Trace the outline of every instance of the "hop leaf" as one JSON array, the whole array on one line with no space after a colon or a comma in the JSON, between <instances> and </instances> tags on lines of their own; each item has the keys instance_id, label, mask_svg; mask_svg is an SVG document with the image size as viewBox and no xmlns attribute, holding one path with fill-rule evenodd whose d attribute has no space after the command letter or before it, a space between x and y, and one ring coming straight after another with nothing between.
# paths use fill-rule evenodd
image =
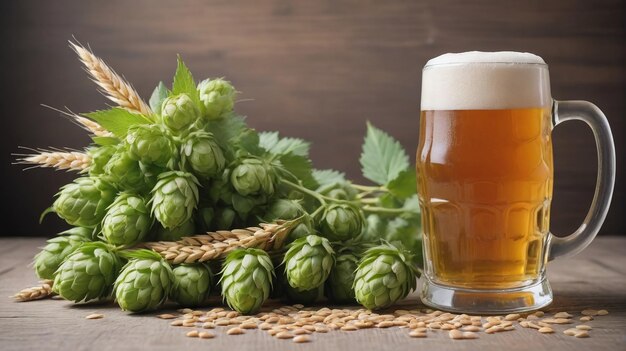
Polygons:
<instances>
[{"instance_id":1,"label":"hop leaf","mask_svg":"<svg viewBox=\"0 0 626 351\"><path fill-rule=\"evenodd\" d=\"M121 193L110 207L103 220L102 227L102 232L107 242L116 245L130 246L144 239L152 226L153 221L150 216L145 200L141 197L127 193Z\"/></svg>"},{"instance_id":2,"label":"hop leaf","mask_svg":"<svg viewBox=\"0 0 626 351\"><path fill-rule=\"evenodd\" d=\"M88 177L81 177L64 186L57 195L58 197L53 204L52 209L55 212L69 224L71 225L92 228L100 223L106 212L106 210L114 200L117 191L110 183L100 178Z\"/></svg>"},{"instance_id":3,"label":"hop leaf","mask_svg":"<svg viewBox=\"0 0 626 351\"><path fill-rule=\"evenodd\" d=\"M53 290L66 300L77 302L89 301L107 298L110 294L115 280L119 272L122 265L122 261L111 249L107 244L100 242L84 243L65 259L55 274Z\"/></svg>"},{"instance_id":4,"label":"hop leaf","mask_svg":"<svg viewBox=\"0 0 626 351\"><path fill-rule=\"evenodd\" d=\"M181 225L190 219L198 203L199 198L198 187L198 180L191 174L178 171L171 171L159 175L157 183L152 191L152 198L151 203L152 209L152 213L164 228L174 228Z\"/></svg>"},{"instance_id":5,"label":"hop leaf","mask_svg":"<svg viewBox=\"0 0 626 351\"><path fill-rule=\"evenodd\" d=\"M360 261L355 274L354 287L356 300L365 307L372 310L385 308L390 306L399 300L407 296L409 292L416 288L416 277L415 272L410 263L412 258L405 252L392 245L385 244L368 249Z\"/></svg>"},{"instance_id":6,"label":"hop leaf","mask_svg":"<svg viewBox=\"0 0 626 351\"><path fill-rule=\"evenodd\" d=\"M222 295L230 307L239 312L245 314L252 314L259 310L264 301L268 299L272 286L272 280L274 276L274 268L271 260L269 256L265 251L259 249L250 248L246 249L241 249L230 252L226 258L221 273L222 277L220 281L222 288Z\"/></svg>"},{"instance_id":7,"label":"hop leaf","mask_svg":"<svg viewBox=\"0 0 626 351\"><path fill-rule=\"evenodd\" d=\"M291 244L284 257L285 271L289 285L301 291L311 290L322 285L328 277L335 261L334 252L328 240L316 235L310 235L296 240Z\"/></svg>"},{"instance_id":8,"label":"hop leaf","mask_svg":"<svg viewBox=\"0 0 626 351\"><path fill-rule=\"evenodd\" d=\"M172 269L167 262L162 259L157 253L147 250L139 250L125 254L131 260L124 266L121 272L115 281L114 289L116 301L123 311L140 312L154 310L159 308L165 301L169 295L173 285L174 279Z\"/></svg>"},{"instance_id":9,"label":"hop leaf","mask_svg":"<svg viewBox=\"0 0 626 351\"><path fill-rule=\"evenodd\" d=\"M83 243L91 241L92 229L80 227L75 227L60 233L57 237L48 240L46 246L35 256L33 264L37 276L41 279L53 279L55 273L65 258L71 254L78 247Z\"/></svg>"},{"instance_id":10,"label":"hop leaf","mask_svg":"<svg viewBox=\"0 0 626 351\"><path fill-rule=\"evenodd\" d=\"M363 147L363 151L360 158L363 174L366 178L380 185L384 185L397 178L399 174L409 167L408 156L398 141L397 141L381 130L376 128L368 122L367 127L367 133Z\"/></svg>"},{"instance_id":11,"label":"hop leaf","mask_svg":"<svg viewBox=\"0 0 626 351\"><path fill-rule=\"evenodd\" d=\"M207 79L199 83L197 88L201 101L204 106L207 118L211 119L215 119L233 110L234 100L236 95L236 91L229 81L222 79Z\"/></svg>"},{"instance_id":12,"label":"hop leaf","mask_svg":"<svg viewBox=\"0 0 626 351\"><path fill-rule=\"evenodd\" d=\"M188 265L184 264L178 266L173 269L174 284L171 293L171 298L182 306L189 307L193 307L201 305L208 297L212 283L212 274L208 266L204 264L198 264Z\"/></svg>"}]
</instances>

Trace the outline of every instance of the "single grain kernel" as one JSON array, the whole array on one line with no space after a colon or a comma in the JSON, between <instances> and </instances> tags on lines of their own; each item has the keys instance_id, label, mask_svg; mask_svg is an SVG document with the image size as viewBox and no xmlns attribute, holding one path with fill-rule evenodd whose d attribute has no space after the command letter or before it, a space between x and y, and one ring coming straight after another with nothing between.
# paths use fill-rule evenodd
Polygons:
<instances>
[{"instance_id":1,"label":"single grain kernel","mask_svg":"<svg viewBox=\"0 0 626 351\"><path fill-rule=\"evenodd\" d=\"M587 325L581 324L582 325L578 325L574 328L581 330L587 330L587 331L592 329L592 327Z\"/></svg>"},{"instance_id":2,"label":"single grain kernel","mask_svg":"<svg viewBox=\"0 0 626 351\"><path fill-rule=\"evenodd\" d=\"M456 330L450 330L449 333L449 337L452 339L464 339L463 332Z\"/></svg>"},{"instance_id":3,"label":"single grain kernel","mask_svg":"<svg viewBox=\"0 0 626 351\"><path fill-rule=\"evenodd\" d=\"M303 328L297 328L299 329L294 329L293 332L294 335L303 335L310 334L311 332Z\"/></svg>"},{"instance_id":4,"label":"single grain kernel","mask_svg":"<svg viewBox=\"0 0 626 351\"><path fill-rule=\"evenodd\" d=\"M99 314L95 313L93 314L88 315L84 318L89 319L100 319L104 317L104 315L103 314Z\"/></svg>"},{"instance_id":5,"label":"single grain kernel","mask_svg":"<svg viewBox=\"0 0 626 351\"><path fill-rule=\"evenodd\" d=\"M204 339L210 339L215 337L215 335L209 332L203 331L205 332L200 332L198 333L198 337Z\"/></svg>"},{"instance_id":6,"label":"single grain kernel","mask_svg":"<svg viewBox=\"0 0 626 351\"><path fill-rule=\"evenodd\" d=\"M207 329L213 329L215 328L215 324L211 322L206 322L202 324L202 328Z\"/></svg>"},{"instance_id":7,"label":"single grain kernel","mask_svg":"<svg viewBox=\"0 0 626 351\"><path fill-rule=\"evenodd\" d=\"M554 333L554 330L552 328L548 327L543 327L537 330L541 333L547 334L548 333Z\"/></svg>"},{"instance_id":8,"label":"single grain kernel","mask_svg":"<svg viewBox=\"0 0 626 351\"><path fill-rule=\"evenodd\" d=\"M519 314L509 314L505 316L504 320L507 321L514 321L521 317L520 316Z\"/></svg>"},{"instance_id":9,"label":"single grain kernel","mask_svg":"<svg viewBox=\"0 0 626 351\"><path fill-rule=\"evenodd\" d=\"M268 330L272 328L271 324L267 323L261 323L259 326L260 329L263 330Z\"/></svg>"},{"instance_id":10,"label":"single grain kernel","mask_svg":"<svg viewBox=\"0 0 626 351\"><path fill-rule=\"evenodd\" d=\"M230 329L227 332L228 335L239 335L244 334L244 332L241 328L235 327Z\"/></svg>"},{"instance_id":11,"label":"single grain kernel","mask_svg":"<svg viewBox=\"0 0 626 351\"><path fill-rule=\"evenodd\" d=\"M554 315L555 318L570 318L574 316L566 312L559 312Z\"/></svg>"},{"instance_id":12,"label":"single grain kernel","mask_svg":"<svg viewBox=\"0 0 626 351\"><path fill-rule=\"evenodd\" d=\"M462 328L463 331L476 332L480 331L481 329L480 327L474 326L466 326Z\"/></svg>"},{"instance_id":13,"label":"single grain kernel","mask_svg":"<svg viewBox=\"0 0 626 351\"><path fill-rule=\"evenodd\" d=\"M581 314L585 316L594 316L598 315L598 311L596 310L590 309L586 309L582 311L581 310Z\"/></svg>"},{"instance_id":14,"label":"single grain kernel","mask_svg":"<svg viewBox=\"0 0 626 351\"><path fill-rule=\"evenodd\" d=\"M416 338L423 338L427 337L427 336L426 332L422 332L414 330L409 333L410 338L411 337Z\"/></svg>"},{"instance_id":15,"label":"single grain kernel","mask_svg":"<svg viewBox=\"0 0 626 351\"><path fill-rule=\"evenodd\" d=\"M163 319L174 319L178 316L176 316L172 314L161 314L157 316L158 318Z\"/></svg>"},{"instance_id":16,"label":"single grain kernel","mask_svg":"<svg viewBox=\"0 0 626 351\"><path fill-rule=\"evenodd\" d=\"M293 338L293 335L291 333L284 331L276 334L275 337L279 339L289 339Z\"/></svg>"},{"instance_id":17,"label":"single grain kernel","mask_svg":"<svg viewBox=\"0 0 626 351\"><path fill-rule=\"evenodd\" d=\"M591 316L584 316L579 319L581 321L589 321L593 320L593 317Z\"/></svg>"},{"instance_id":18,"label":"single grain kernel","mask_svg":"<svg viewBox=\"0 0 626 351\"><path fill-rule=\"evenodd\" d=\"M575 334L579 332L579 331L574 328L569 328L571 329L567 329L563 331L564 334L570 336L574 336Z\"/></svg>"},{"instance_id":19,"label":"single grain kernel","mask_svg":"<svg viewBox=\"0 0 626 351\"><path fill-rule=\"evenodd\" d=\"M378 323L377 327L380 328L388 328L394 326L394 322L390 321L383 321L379 323Z\"/></svg>"},{"instance_id":20,"label":"single grain kernel","mask_svg":"<svg viewBox=\"0 0 626 351\"><path fill-rule=\"evenodd\" d=\"M293 338L293 342L298 343L306 343L310 341L310 337L307 335L299 335Z\"/></svg>"},{"instance_id":21,"label":"single grain kernel","mask_svg":"<svg viewBox=\"0 0 626 351\"><path fill-rule=\"evenodd\" d=\"M183 325L183 321L181 320L175 320L170 323L171 326L181 326Z\"/></svg>"},{"instance_id":22,"label":"single grain kernel","mask_svg":"<svg viewBox=\"0 0 626 351\"><path fill-rule=\"evenodd\" d=\"M186 333L187 338L188 337L198 337L199 333L197 330L193 330Z\"/></svg>"},{"instance_id":23,"label":"single grain kernel","mask_svg":"<svg viewBox=\"0 0 626 351\"><path fill-rule=\"evenodd\" d=\"M610 313L607 310L603 309L601 311L600 309L597 313L597 315L602 316L607 315Z\"/></svg>"},{"instance_id":24,"label":"single grain kernel","mask_svg":"<svg viewBox=\"0 0 626 351\"><path fill-rule=\"evenodd\" d=\"M355 331L359 329L353 325L346 325L342 327L341 326L340 330L345 331Z\"/></svg>"},{"instance_id":25,"label":"single grain kernel","mask_svg":"<svg viewBox=\"0 0 626 351\"><path fill-rule=\"evenodd\" d=\"M244 323L242 323L239 327L242 329L257 329L257 324L248 322Z\"/></svg>"},{"instance_id":26,"label":"single grain kernel","mask_svg":"<svg viewBox=\"0 0 626 351\"><path fill-rule=\"evenodd\" d=\"M477 339L479 335L473 332L464 332L462 333L463 339Z\"/></svg>"},{"instance_id":27,"label":"single grain kernel","mask_svg":"<svg viewBox=\"0 0 626 351\"><path fill-rule=\"evenodd\" d=\"M589 337L589 333L586 331L581 331L577 333L574 336L577 338L585 338Z\"/></svg>"},{"instance_id":28,"label":"single grain kernel","mask_svg":"<svg viewBox=\"0 0 626 351\"><path fill-rule=\"evenodd\" d=\"M542 311L536 311L533 315L537 317L542 317L546 314Z\"/></svg>"}]
</instances>

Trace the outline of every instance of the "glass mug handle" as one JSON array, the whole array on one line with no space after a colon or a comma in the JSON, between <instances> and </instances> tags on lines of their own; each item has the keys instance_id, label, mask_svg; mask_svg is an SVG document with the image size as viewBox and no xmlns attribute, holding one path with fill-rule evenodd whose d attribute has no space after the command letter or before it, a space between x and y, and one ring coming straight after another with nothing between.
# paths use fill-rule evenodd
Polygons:
<instances>
[{"instance_id":1,"label":"glass mug handle","mask_svg":"<svg viewBox=\"0 0 626 351\"><path fill-rule=\"evenodd\" d=\"M583 222L575 232L565 237L558 237L551 235L551 242L549 256L549 260L561 257L571 256L580 252L590 244L597 234L606 217L611 200L615 182L616 162L615 149L610 127L607 119L600 109L592 103L584 101L555 101L553 103L553 125L555 126L565 121L572 120L580 120L586 123L592 130L596 143L598 159L598 167L595 193L588 213Z\"/></svg>"}]
</instances>

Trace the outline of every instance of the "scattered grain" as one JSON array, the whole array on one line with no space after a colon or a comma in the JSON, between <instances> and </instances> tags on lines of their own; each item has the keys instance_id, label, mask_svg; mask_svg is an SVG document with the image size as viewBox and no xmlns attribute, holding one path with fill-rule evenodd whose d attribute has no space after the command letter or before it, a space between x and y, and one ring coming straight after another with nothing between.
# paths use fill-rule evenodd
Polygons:
<instances>
[{"instance_id":1,"label":"scattered grain","mask_svg":"<svg viewBox=\"0 0 626 351\"><path fill-rule=\"evenodd\" d=\"M581 330L585 330L587 331L592 329L592 327L587 325L581 324L582 325L578 325L574 328Z\"/></svg>"},{"instance_id":2,"label":"scattered grain","mask_svg":"<svg viewBox=\"0 0 626 351\"><path fill-rule=\"evenodd\" d=\"M197 337L199 336L199 332L197 330L193 330L186 333L187 338L188 337Z\"/></svg>"},{"instance_id":3,"label":"scattered grain","mask_svg":"<svg viewBox=\"0 0 626 351\"><path fill-rule=\"evenodd\" d=\"M101 319L105 316L102 314L95 313L93 314L88 315L84 318L89 319Z\"/></svg>"},{"instance_id":4,"label":"scattered grain","mask_svg":"<svg viewBox=\"0 0 626 351\"><path fill-rule=\"evenodd\" d=\"M587 338L589 337L589 333L586 331L581 331L577 333L574 336L577 338Z\"/></svg>"},{"instance_id":5,"label":"scattered grain","mask_svg":"<svg viewBox=\"0 0 626 351\"><path fill-rule=\"evenodd\" d=\"M309 336L307 335L299 335L293 338L293 342L298 343L306 343L310 341L311 340Z\"/></svg>"},{"instance_id":6,"label":"scattered grain","mask_svg":"<svg viewBox=\"0 0 626 351\"><path fill-rule=\"evenodd\" d=\"M209 332L203 331L198 333L198 337L204 339L210 339L215 337L215 335Z\"/></svg>"},{"instance_id":7,"label":"scattered grain","mask_svg":"<svg viewBox=\"0 0 626 351\"><path fill-rule=\"evenodd\" d=\"M279 339L289 339L293 338L293 334L292 334L288 332L284 331L276 334L275 337Z\"/></svg>"},{"instance_id":8,"label":"scattered grain","mask_svg":"<svg viewBox=\"0 0 626 351\"><path fill-rule=\"evenodd\" d=\"M505 321L514 321L520 318L520 314L508 314L510 315L506 315L504 318Z\"/></svg>"},{"instance_id":9,"label":"scattered grain","mask_svg":"<svg viewBox=\"0 0 626 351\"><path fill-rule=\"evenodd\" d=\"M157 316L158 318L163 319L173 319L177 318L177 316L172 314L161 314Z\"/></svg>"},{"instance_id":10,"label":"scattered grain","mask_svg":"<svg viewBox=\"0 0 626 351\"><path fill-rule=\"evenodd\" d=\"M554 333L554 330L550 327L543 327L537 330L541 333L547 334L550 333Z\"/></svg>"},{"instance_id":11,"label":"scattered grain","mask_svg":"<svg viewBox=\"0 0 626 351\"><path fill-rule=\"evenodd\" d=\"M244 332L241 328L235 327L230 329L227 332L228 335L239 335L244 334Z\"/></svg>"},{"instance_id":12,"label":"scattered grain","mask_svg":"<svg viewBox=\"0 0 626 351\"><path fill-rule=\"evenodd\" d=\"M427 337L427 336L426 332L414 330L409 333L410 338L411 337L416 338L423 338Z\"/></svg>"},{"instance_id":13,"label":"scattered grain","mask_svg":"<svg viewBox=\"0 0 626 351\"><path fill-rule=\"evenodd\" d=\"M608 315L609 313L606 309L602 309L598 311L597 314L597 315L601 316Z\"/></svg>"},{"instance_id":14,"label":"scattered grain","mask_svg":"<svg viewBox=\"0 0 626 351\"><path fill-rule=\"evenodd\" d=\"M598 315L598 311L596 310L590 309L586 309L582 311L581 310L581 314L585 316L594 316Z\"/></svg>"}]
</instances>

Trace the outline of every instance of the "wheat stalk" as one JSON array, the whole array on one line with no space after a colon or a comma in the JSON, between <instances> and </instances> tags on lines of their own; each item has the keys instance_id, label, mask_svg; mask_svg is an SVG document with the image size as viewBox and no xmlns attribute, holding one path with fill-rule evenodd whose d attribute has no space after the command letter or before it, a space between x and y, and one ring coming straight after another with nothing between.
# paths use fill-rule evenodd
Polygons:
<instances>
[{"instance_id":1,"label":"wheat stalk","mask_svg":"<svg viewBox=\"0 0 626 351\"><path fill-rule=\"evenodd\" d=\"M89 167L91 163L91 157L87 154L82 152L74 151L48 150L42 149L32 149L35 154L14 154L22 157L18 158L16 164L28 164L43 168L55 168L59 170L70 170L82 172L86 171Z\"/></svg>"},{"instance_id":2,"label":"wheat stalk","mask_svg":"<svg viewBox=\"0 0 626 351\"><path fill-rule=\"evenodd\" d=\"M86 70L91 76L93 81L102 89L102 94L120 106L125 108L133 112L137 112L149 117L152 113L150 108L140 97L134 88L113 70L101 59L96 56L89 50L81 45L70 41L70 47L75 51L86 68Z\"/></svg>"},{"instance_id":3,"label":"wheat stalk","mask_svg":"<svg viewBox=\"0 0 626 351\"><path fill-rule=\"evenodd\" d=\"M236 229L228 231L224 231L210 232L206 234L186 237L176 242L165 242L167 241L145 243L143 245L158 253L169 262L174 264L187 263L203 262L214 259L225 257L227 253L238 248L257 248L269 251L280 249L282 246L286 237L294 226L300 222L295 220L290 222L280 221L270 224L261 223L258 227L250 227L243 229Z\"/></svg>"},{"instance_id":4,"label":"wheat stalk","mask_svg":"<svg viewBox=\"0 0 626 351\"><path fill-rule=\"evenodd\" d=\"M49 297L53 295L52 289L53 281L51 280L45 280L41 281L41 285L28 288L24 289L12 296L16 300L19 302L23 302L41 299Z\"/></svg>"}]
</instances>

